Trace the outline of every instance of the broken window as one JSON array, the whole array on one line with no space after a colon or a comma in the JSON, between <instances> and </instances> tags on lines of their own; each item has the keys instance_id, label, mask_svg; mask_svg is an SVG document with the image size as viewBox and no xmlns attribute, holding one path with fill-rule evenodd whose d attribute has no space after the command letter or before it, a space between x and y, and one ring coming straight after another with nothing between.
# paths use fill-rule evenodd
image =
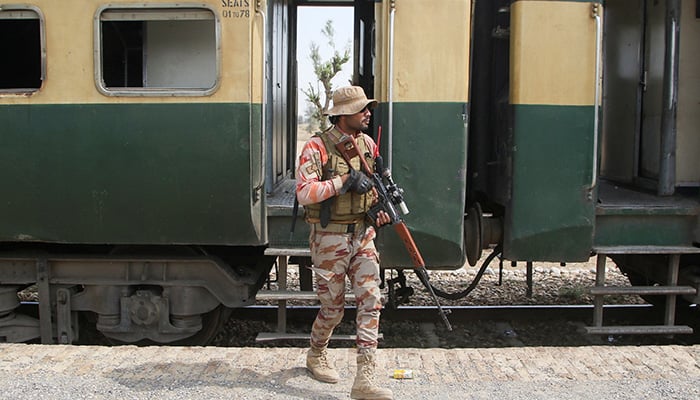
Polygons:
<instances>
[{"instance_id":1,"label":"broken window","mask_svg":"<svg viewBox=\"0 0 700 400\"><path fill-rule=\"evenodd\" d=\"M107 8L100 13L99 26L98 86L107 94L118 95L171 94L207 94L215 89L218 76L218 39L217 22L214 14L210 9L180 8L143 8L121 9Z\"/></svg>"}]
</instances>

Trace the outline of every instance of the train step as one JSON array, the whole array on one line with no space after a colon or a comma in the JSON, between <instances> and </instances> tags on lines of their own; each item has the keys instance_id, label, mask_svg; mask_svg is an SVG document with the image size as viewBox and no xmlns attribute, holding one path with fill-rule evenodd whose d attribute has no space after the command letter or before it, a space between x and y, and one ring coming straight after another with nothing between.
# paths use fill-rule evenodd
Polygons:
<instances>
[{"instance_id":1,"label":"train step","mask_svg":"<svg viewBox=\"0 0 700 400\"><path fill-rule=\"evenodd\" d=\"M269 332L260 332L256 338L256 342L260 342L282 340L310 340L310 334L308 333ZM332 335L331 340L346 340L348 341L355 340L356 335Z\"/></svg>"},{"instance_id":2,"label":"train step","mask_svg":"<svg viewBox=\"0 0 700 400\"><path fill-rule=\"evenodd\" d=\"M303 291L281 290L271 290L269 291L261 291L257 293L256 300L272 301L289 300L310 300L308 301L318 300L316 293L312 291ZM346 301L354 301L356 296L352 293L346 293L345 296Z\"/></svg>"},{"instance_id":3,"label":"train step","mask_svg":"<svg viewBox=\"0 0 700 400\"><path fill-rule=\"evenodd\" d=\"M609 335L620 334L634 335L639 334L660 334L664 335L687 334L692 334L693 330L690 326L675 325L676 309L676 296L681 295L696 295L696 289L688 286L677 286L680 260L681 254L697 253L700 249L695 247L675 246L668 247L660 246L614 246L612 247L599 247L593 250L597 251L596 276L596 283L594 287L589 288L589 292L594 296L594 306L593 325L585 328L588 334L605 334ZM606 258L608 254L661 254L668 255L667 276L667 281L665 285L653 286L643 286L621 287L605 285L606 265ZM666 297L664 318L663 325L603 326L604 297L611 295L662 295Z\"/></svg>"},{"instance_id":4,"label":"train step","mask_svg":"<svg viewBox=\"0 0 700 400\"><path fill-rule=\"evenodd\" d=\"M270 247L265 249L264 255L270 256L274 256L303 257L311 257L310 249L305 248Z\"/></svg>"},{"instance_id":5,"label":"train step","mask_svg":"<svg viewBox=\"0 0 700 400\"><path fill-rule=\"evenodd\" d=\"M310 333L299 333L277 332L263 332L258 334L256 338L256 342L260 342L282 340L310 340ZM351 335L333 334L329 340L336 341L340 340L345 341L356 341L356 335ZM380 333L378 336L379 341L383 339L383 334Z\"/></svg>"},{"instance_id":6,"label":"train step","mask_svg":"<svg viewBox=\"0 0 700 400\"><path fill-rule=\"evenodd\" d=\"M311 271L306 267L310 266L310 249L294 248L270 247L265 250L265 255L277 257L277 276L278 290L260 290L256 295L256 300L277 302L277 330L273 332L260 332L256 338L257 342L280 340L310 339L310 333L295 333L287 332L287 300L306 300L313 301L318 299L316 293L312 290ZM305 257L305 263L299 262L300 290L287 290L287 272L289 259L293 257ZM330 340L355 340L355 335L332 335ZM352 293L345 293L346 301L354 301L356 296Z\"/></svg>"}]
</instances>

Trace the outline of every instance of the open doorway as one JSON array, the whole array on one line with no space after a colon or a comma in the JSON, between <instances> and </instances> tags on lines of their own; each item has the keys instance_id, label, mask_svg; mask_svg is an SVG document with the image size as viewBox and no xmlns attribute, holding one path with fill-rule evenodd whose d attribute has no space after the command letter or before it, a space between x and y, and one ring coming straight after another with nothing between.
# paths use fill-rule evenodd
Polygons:
<instances>
[{"instance_id":1,"label":"open doorway","mask_svg":"<svg viewBox=\"0 0 700 400\"><path fill-rule=\"evenodd\" d=\"M697 4L689 1L676 3L682 10L674 8L681 16L667 10L671 3L648 0L611 0L606 2L604 46L603 131L601 153L601 177L665 196L673 194L676 188L697 189L700 185L700 171L695 153L700 140L696 127L700 119L697 81L700 58L696 39L700 26L700 20L696 18ZM677 87L671 83L678 80Z\"/></svg>"},{"instance_id":2,"label":"open doorway","mask_svg":"<svg viewBox=\"0 0 700 400\"><path fill-rule=\"evenodd\" d=\"M374 75L374 17L375 3L369 0L269 0L268 5L266 60L266 102L265 106L266 156L266 190L268 194L279 191L281 186L289 186L293 180L299 151L303 145L320 127L309 123L309 106L306 93L314 92L320 94L320 108L326 107L325 90L314 70L311 54L312 44L318 49L319 62L325 63L337 53L343 56L347 50L347 59L331 80L332 89L351 84L362 86L368 97L373 97Z\"/></svg>"},{"instance_id":3,"label":"open doorway","mask_svg":"<svg viewBox=\"0 0 700 400\"><path fill-rule=\"evenodd\" d=\"M309 4L297 6L297 50L296 54L297 66L297 156L307 140L315 133L323 129L327 120L320 115L329 102L326 92L327 88L334 89L354 83L353 72L354 49L353 44L354 10L351 3L339 2L339 5L321 6Z\"/></svg>"},{"instance_id":4,"label":"open doorway","mask_svg":"<svg viewBox=\"0 0 700 400\"><path fill-rule=\"evenodd\" d=\"M326 61L337 51L341 55L348 51L348 59L331 81L333 89L351 84L362 86L368 97L373 97L375 56L374 43L374 15L376 3L372 0L268 0L266 28L266 95L264 107L265 113L265 174L266 203L269 240L271 246L285 248L308 247L308 229L303 228L306 224L296 224L293 234L289 235L291 221L300 218L294 210L295 186L295 171L301 149L311 136L321 128L309 125L309 106L304 92L314 91L321 94L321 107L325 107L325 90L314 71L311 56L312 42L318 47L319 61ZM329 38L323 33L331 20L333 46L329 45Z\"/></svg>"}]
</instances>

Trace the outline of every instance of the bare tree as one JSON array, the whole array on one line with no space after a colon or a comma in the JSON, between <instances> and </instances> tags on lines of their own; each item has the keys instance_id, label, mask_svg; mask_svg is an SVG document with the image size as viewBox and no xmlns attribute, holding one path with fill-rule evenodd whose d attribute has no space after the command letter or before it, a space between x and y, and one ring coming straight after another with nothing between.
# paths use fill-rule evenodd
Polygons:
<instances>
[{"instance_id":1,"label":"bare tree","mask_svg":"<svg viewBox=\"0 0 700 400\"><path fill-rule=\"evenodd\" d=\"M310 57L312 61L315 74L318 80L315 87L310 82L308 89L300 89L305 96L308 105L307 114L310 119L309 128L310 132L316 129L324 130L328 128L328 120L323 115L323 111L329 107L333 89L331 81L341 70L343 65L349 61L350 57L350 43L347 44L342 54L337 49L334 40L334 30L332 20L327 20L324 27L321 32L327 39L328 46L333 50L333 56L329 59L325 61L321 59L318 43L311 42L310 48L311 52Z\"/></svg>"}]
</instances>

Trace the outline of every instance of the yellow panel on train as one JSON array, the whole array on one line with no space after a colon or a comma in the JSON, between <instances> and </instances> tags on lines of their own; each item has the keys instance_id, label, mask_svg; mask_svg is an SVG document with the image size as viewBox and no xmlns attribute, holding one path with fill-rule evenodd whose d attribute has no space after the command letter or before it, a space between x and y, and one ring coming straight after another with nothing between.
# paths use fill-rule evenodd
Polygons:
<instances>
[{"instance_id":1,"label":"yellow panel on train","mask_svg":"<svg viewBox=\"0 0 700 400\"><path fill-rule=\"evenodd\" d=\"M511 47L511 104L586 105L592 105L594 101L595 81L595 22L591 16L591 3L580 3L568 1L521 1L514 2L512 6Z\"/></svg>"},{"instance_id":2,"label":"yellow panel on train","mask_svg":"<svg viewBox=\"0 0 700 400\"><path fill-rule=\"evenodd\" d=\"M468 80L463 78L469 75L469 47L471 12L471 1L455 0L436 2L428 2L421 0L402 0L395 2L394 51L394 93L393 100L399 102L433 101L450 102L467 102L469 90ZM387 101L388 96L387 91L389 68L389 33L392 2L384 1L379 7L381 11L381 17L377 16L379 60L382 72L377 71L382 84L377 86L377 94L379 101Z\"/></svg>"},{"instance_id":3,"label":"yellow panel on train","mask_svg":"<svg viewBox=\"0 0 700 400\"><path fill-rule=\"evenodd\" d=\"M33 6L42 14L45 34L46 74L42 87L30 96L22 95L3 95L3 103L18 104L115 103L136 103L151 102L166 103L205 102L236 102L261 101L262 37L260 32L261 18L255 13L254 2L248 1L223 2L219 0L207 0L194 3L176 3L166 0L153 0L146 4L120 0L110 2L75 0L35 1ZM216 61L218 65L215 90L199 95L188 96L178 95L159 95L156 100L151 96L133 95L105 96L99 89L100 82L95 67L99 65L100 59L99 47L101 42L99 24L102 13L106 10L152 10L154 6L172 10L193 9L209 10L215 22L217 38Z\"/></svg>"}]
</instances>

